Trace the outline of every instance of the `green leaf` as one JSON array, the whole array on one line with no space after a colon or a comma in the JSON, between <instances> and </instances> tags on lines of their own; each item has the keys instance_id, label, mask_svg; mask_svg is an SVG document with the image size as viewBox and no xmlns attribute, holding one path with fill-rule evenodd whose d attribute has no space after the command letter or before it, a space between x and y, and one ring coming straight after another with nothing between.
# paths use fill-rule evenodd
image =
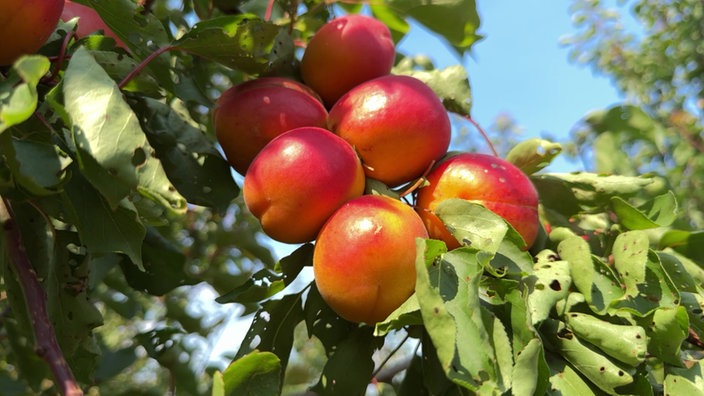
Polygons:
<instances>
[{"instance_id":1,"label":"green leaf","mask_svg":"<svg viewBox=\"0 0 704 396\"><path fill-rule=\"evenodd\" d=\"M120 91L112 80L85 49L80 48L74 54L65 73L63 89L66 109L72 120L71 136L78 162L84 175L107 199L111 207L115 208L123 198L127 197L132 191L138 191L141 196L158 204L164 209L176 213L183 213L186 208L186 201L170 183L146 138L135 115L124 100Z\"/></svg>"},{"instance_id":2,"label":"green leaf","mask_svg":"<svg viewBox=\"0 0 704 396\"><path fill-rule=\"evenodd\" d=\"M562 149L561 144L538 138L532 138L521 142L512 148L510 152L506 155L506 160L517 166L521 170L528 175L538 172L550 164L555 157L561 153Z\"/></svg>"},{"instance_id":3,"label":"green leaf","mask_svg":"<svg viewBox=\"0 0 704 396\"><path fill-rule=\"evenodd\" d=\"M598 394L596 389L570 365L562 359L552 357L548 362L553 374L550 378L551 391L547 393L548 395L561 396L592 396Z\"/></svg>"},{"instance_id":4,"label":"green leaf","mask_svg":"<svg viewBox=\"0 0 704 396\"><path fill-rule=\"evenodd\" d=\"M267 269L262 269L254 274L242 284L225 294L218 297L215 301L221 304L232 303L245 303L258 302L266 299L276 294L285 288L284 279L282 275L274 273Z\"/></svg>"},{"instance_id":5,"label":"green leaf","mask_svg":"<svg viewBox=\"0 0 704 396\"><path fill-rule=\"evenodd\" d=\"M473 44L482 38L478 33L480 21L474 0L450 0L439 2L426 2L419 0L384 0L383 5L403 19L410 17L414 19L441 36L453 46L459 55L462 55L471 48ZM379 3L376 8L380 8Z\"/></svg>"},{"instance_id":6,"label":"green leaf","mask_svg":"<svg viewBox=\"0 0 704 396\"><path fill-rule=\"evenodd\" d=\"M368 326L355 328L347 337L340 341L324 367L319 381L311 390L316 393L326 395L355 396L363 394L372 375L374 364L372 357L373 352L383 344L383 339L375 338L372 333L372 328Z\"/></svg>"},{"instance_id":7,"label":"green leaf","mask_svg":"<svg viewBox=\"0 0 704 396\"><path fill-rule=\"evenodd\" d=\"M25 139L13 139L9 145L1 147L0 151L5 157L17 185L22 189L32 195L39 196L49 195L57 193L62 185L67 179L68 174L66 170L72 161L65 152L55 145L43 142Z\"/></svg>"},{"instance_id":8,"label":"green leaf","mask_svg":"<svg viewBox=\"0 0 704 396\"><path fill-rule=\"evenodd\" d=\"M571 312L564 316L568 329L572 331L577 337L595 346L610 356L620 361L635 367L645 360L648 349L648 340L646 336L646 332L641 326L621 325L611 323L597 318L592 315L576 312Z\"/></svg>"},{"instance_id":9,"label":"green leaf","mask_svg":"<svg viewBox=\"0 0 704 396\"><path fill-rule=\"evenodd\" d=\"M434 69L430 70L419 70L414 67L413 59L405 58L391 71L395 74L406 75L419 79L431 88L442 101L447 110L464 116L470 116L472 95L468 76L466 70L460 65L449 66L441 70Z\"/></svg>"},{"instance_id":10,"label":"green leaf","mask_svg":"<svg viewBox=\"0 0 704 396\"><path fill-rule=\"evenodd\" d=\"M234 361L226 368L222 374L222 378L224 383L224 394L236 396L273 396L278 395L281 384L281 373L282 369L280 360L276 355L270 352L264 352L254 351Z\"/></svg>"},{"instance_id":11,"label":"green leaf","mask_svg":"<svg viewBox=\"0 0 704 396\"><path fill-rule=\"evenodd\" d=\"M270 54L277 44L277 40L283 40L284 36L279 35L280 27L272 23L264 21L252 14L241 14L220 17L201 21L196 24L174 44L175 48L209 59L245 73L256 74L262 73L268 70L270 66ZM285 35L286 39L291 40L290 35Z\"/></svg>"},{"instance_id":12,"label":"green leaf","mask_svg":"<svg viewBox=\"0 0 704 396\"><path fill-rule=\"evenodd\" d=\"M141 59L149 57L158 48L167 46L170 42L170 36L165 27L154 14L149 12L143 13L134 2L127 0L102 1L98 0L79 0L79 2L95 9L106 24L129 48L132 54ZM163 54L151 60L146 69L154 78L158 80L160 85L169 91L173 91L175 85L168 70L172 68L169 62L170 56Z\"/></svg>"},{"instance_id":13,"label":"green leaf","mask_svg":"<svg viewBox=\"0 0 704 396\"><path fill-rule=\"evenodd\" d=\"M186 117L185 111L178 111L175 104L170 106L154 99L141 97L132 101L150 145L156 150L156 154L162 164L167 175L178 191L192 204L212 207L223 214L231 203L238 195L240 190L233 179L230 166L217 150L213 141L203 132L194 126L194 122Z\"/></svg>"},{"instance_id":14,"label":"green leaf","mask_svg":"<svg viewBox=\"0 0 704 396\"><path fill-rule=\"evenodd\" d=\"M34 112L37 106L38 96L36 88L40 80L49 70L50 64L49 60L45 57L37 55L20 57L13 65L8 79L0 82L0 135L10 127L21 123L28 119Z\"/></svg>"},{"instance_id":15,"label":"green leaf","mask_svg":"<svg viewBox=\"0 0 704 396\"><path fill-rule=\"evenodd\" d=\"M293 343L294 330L297 324L305 319L302 304L302 292L294 294L289 294L277 300L269 300L263 303L261 309L256 313L251 325L235 357L236 360L255 350L266 351L275 353L281 362L282 373L285 371Z\"/></svg>"},{"instance_id":16,"label":"green leaf","mask_svg":"<svg viewBox=\"0 0 704 396\"><path fill-rule=\"evenodd\" d=\"M574 173L552 173L533 175L531 179L539 192L543 206L551 210L556 211L568 217L584 212L592 213L605 212L610 202L611 197L616 196L623 198L631 197L641 192L643 188L653 183L654 179L646 176L631 177L616 175L608 175L582 172Z\"/></svg>"},{"instance_id":17,"label":"green leaf","mask_svg":"<svg viewBox=\"0 0 704 396\"><path fill-rule=\"evenodd\" d=\"M683 307L677 307L675 308L664 308L655 310L652 316L645 319L643 326L647 329L649 339L648 346L648 352L665 362L677 366L683 365L680 353L682 342L688 337L689 321L687 310Z\"/></svg>"},{"instance_id":18,"label":"green leaf","mask_svg":"<svg viewBox=\"0 0 704 396\"><path fill-rule=\"evenodd\" d=\"M496 355L497 340L492 339L494 317L481 307L479 297L479 283L484 265L477 258L477 252L469 248L460 248L444 254L440 260L425 257L426 245L430 245L432 251L433 240L419 240L417 245L418 257L416 261L416 293L426 329L437 351L437 357L448 378L457 384L471 390L490 389L501 389L506 385L500 375L501 368ZM428 270L426 267L426 259L433 263ZM471 349L462 346L473 345Z\"/></svg>"},{"instance_id":19,"label":"green leaf","mask_svg":"<svg viewBox=\"0 0 704 396\"><path fill-rule=\"evenodd\" d=\"M595 385L609 394L616 394L615 388L633 383L633 378L630 372L626 369L587 345L582 343L577 336L566 328L563 323L551 319L546 321L541 332L545 337L546 342L554 348L581 373Z\"/></svg>"},{"instance_id":20,"label":"green leaf","mask_svg":"<svg viewBox=\"0 0 704 396\"><path fill-rule=\"evenodd\" d=\"M701 395L704 388L704 365L701 359L688 368L669 368L668 372L665 378L664 385L664 394L669 395Z\"/></svg>"},{"instance_id":21,"label":"green leaf","mask_svg":"<svg viewBox=\"0 0 704 396\"><path fill-rule=\"evenodd\" d=\"M614 302L613 306L622 309L626 309L637 315L642 316L646 315L658 308L671 308L678 305L679 297L679 292L663 268L658 257L649 247L648 236L642 231L629 231L618 236L613 245L614 266L626 288L625 298Z\"/></svg>"},{"instance_id":22,"label":"green leaf","mask_svg":"<svg viewBox=\"0 0 704 396\"><path fill-rule=\"evenodd\" d=\"M470 246L476 249L494 253L498 250L501 243L508 231L509 225L499 216L479 204L460 199L453 198L442 201L435 210L435 214L439 217L457 240L464 245Z\"/></svg>"},{"instance_id":23,"label":"green leaf","mask_svg":"<svg viewBox=\"0 0 704 396\"><path fill-rule=\"evenodd\" d=\"M513 370L513 379L512 394L518 396L523 396L544 395L547 389L549 376L550 372L544 356L544 348L540 338L533 338L518 353Z\"/></svg>"},{"instance_id":24,"label":"green leaf","mask_svg":"<svg viewBox=\"0 0 704 396\"><path fill-rule=\"evenodd\" d=\"M141 269L143 269L142 253L142 245L146 232L145 226L141 223L138 213L132 204L126 200L121 201L116 208L111 208L104 198L88 182L76 173L65 187L62 196L62 209L70 222L76 226L82 242L91 253L97 255L114 252L123 253L129 257L131 261Z\"/></svg>"},{"instance_id":25,"label":"green leaf","mask_svg":"<svg viewBox=\"0 0 704 396\"><path fill-rule=\"evenodd\" d=\"M213 382L212 387L211 396L225 396L225 386L222 372L216 370L213 374Z\"/></svg>"},{"instance_id":26,"label":"green leaf","mask_svg":"<svg viewBox=\"0 0 704 396\"><path fill-rule=\"evenodd\" d=\"M695 293L681 292L681 306L685 308L689 317L690 328L700 339L704 339L704 293Z\"/></svg>"},{"instance_id":27,"label":"green leaf","mask_svg":"<svg viewBox=\"0 0 704 396\"><path fill-rule=\"evenodd\" d=\"M394 330L399 330L408 326L421 325L423 324L422 317L420 313L420 307L416 295L414 294L395 310L382 322L376 323L374 335L377 336L384 336Z\"/></svg>"},{"instance_id":28,"label":"green leaf","mask_svg":"<svg viewBox=\"0 0 704 396\"><path fill-rule=\"evenodd\" d=\"M534 273L524 278L523 281L527 286L529 291L528 298L528 308L533 326L547 319L557 302L566 298L569 293L572 282L570 271L569 263L565 261L553 261L551 262L538 262Z\"/></svg>"},{"instance_id":29,"label":"green leaf","mask_svg":"<svg viewBox=\"0 0 704 396\"><path fill-rule=\"evenodd\" d=\"M143 263L143 268L139 268L130 263L120 262L121 268L129 285L133 288L157 296L161 296L180 286L197 284L199 280L192 277L186 272L186 257L179 246L168 240L152 227L148 227L141 247Z\"/></svg>"},{"instance_id":30,"label":"green leaf","mask_svg":"<svg viewBox=\"0 0 704 396\"><path fill-rule=\"evenodd\" d=\"M653 228L668 226L674 222L678 214L678 207L676 199L673 192L669 191L667 193L656 197L651 201L637 208L631 205L621 197L616 196L611 198L611 203L614 210L619 219L619 223L631 230L643 230Z\"/></svg>"},{"instance_id":31,"label":"green leaf","mask_svg":"<svg viewBox=\"0 0 704 396\"><path fill-rule=\"evenodd\" d=\"M604 314L613 301L623 297L624 291L620 286L620 279L615 275L610 267L597 258L592 256L588 243L583 238L572 236L559 243L558 248L558 255L569 263L570 272L574 286L585 298L595 312Z\"/></svg>"},{"instance_id":32,"label":"green leaf","mask_svg":"<svg viewBox=\"0 0 704 396\"><path fill-rule=\"evenodd\" d=\"M322 344L325 350L326 356L330 356L336 350L338 345L358 326L358 324L350 322L342 318L327 305L320 294L314 282L312 282L310 290L307 295L304 310L306 328L309 337L315 336Z\"/></svg>"}]
</instances>

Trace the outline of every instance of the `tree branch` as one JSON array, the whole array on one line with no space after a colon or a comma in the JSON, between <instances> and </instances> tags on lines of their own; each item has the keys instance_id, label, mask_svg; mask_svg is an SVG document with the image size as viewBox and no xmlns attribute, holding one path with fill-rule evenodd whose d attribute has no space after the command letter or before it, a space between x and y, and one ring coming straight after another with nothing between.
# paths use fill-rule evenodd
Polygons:
<instances>
[{"instance_id":1,"label":"tree branch","mask_svg":"<svg viewBox=\"0 0 704 396\"><path fill-rule=\"evenodd\" d=\"M16 273L20 284L34 334L35 344L35 351L37 355L44 359L49 366L54 376L56 384L63 395L72 396L84 395L79 387L72 372L65 359L57 341L53 327L49 319L46 304L47 297L39 281L25 249L20 231L16 222L9 202L0 196L0 221L7 243L11 267Z\"/></svg>"}]
</instances>

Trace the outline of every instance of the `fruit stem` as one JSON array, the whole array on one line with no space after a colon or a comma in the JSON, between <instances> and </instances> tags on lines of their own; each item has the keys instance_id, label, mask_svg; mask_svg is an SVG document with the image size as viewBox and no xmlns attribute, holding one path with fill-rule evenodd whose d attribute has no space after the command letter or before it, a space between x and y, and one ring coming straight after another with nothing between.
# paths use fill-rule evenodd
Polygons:
<instances>
[{"instance_id":1,"label":"fruit stem","mask_svg":"<svg viewBox=\"0 0 704 396\"><path fill-rule=\"evenodd\" d=\"M490 140L488 136L488 135L479 124L479 123L475 121L472 117L468 115L464 115L463 117L473 125L479 132L488 145L492 152L494 156L499 157L499 155L493 144Z\"/></svg>"},{"instance_id":2,"label":"fruit stem","mask_svg":"<svg viewBox=\"0 0 704 396\"><path fill-rule=\"evenodd\" d=\"M271 18L271 15L273 11L273 8L275 0L268 0L267 5L265 12L264 19L267 22L269 22Z\"/></svg>"},{"instance_id":3,"label":"fruit stem","mask_svg":"<svg viewBox=\"0 0 704 396\"><path fill-rule=\"evenodd\" d=\"M169 51L177 47L171 46L167 46L158 49L143 60L118 84L118 88L122 89L128 82L138 74L154 59L161 54Z\"/></svg>"},{"instance_id":4,"label":"fruit stem","mask_svg":"<svg viewBox=\"0 0 704 396\"><path fill-rule=\"evenodd\" d=\"M58 54L56 58L56 64L54 65L54 69L51 74L45 78L47 83L53 83L56 77L62 68L64 62L67 58L66 54L69 42L75 36L75 32L72 30L67 33L63 40Z\"/></svg>"},{"instance_id":5,"label":"fruit stem","mask_svg":"<svg viewBox=\"0 0 704 396\"><path fill-rule=\"evenodd\" d=\"M0 196L0 224L5 235L10 266L17 275L34 334L36 354L46 361L52 372L57 386L62 394L72 396L83 395L68 364L65 359L57 341L54 329L48 315L46 303L47 298L25 249L20 230L14 218L10 202Z\"/></svg>"},{"instance_id":6,"label":"fruit stem","mask_svg":"<svg viewBox=\"0 0 704 396\"><path fill-rule=\"evenodd\" d=\"M413 184L403 191L398 194L402 198L409 194L413 192L418 188L426 181L426 177L433 167L435 165L436 161L433 160L425 171L420 178L417 179Z\"/></svg>"}]
</instances>

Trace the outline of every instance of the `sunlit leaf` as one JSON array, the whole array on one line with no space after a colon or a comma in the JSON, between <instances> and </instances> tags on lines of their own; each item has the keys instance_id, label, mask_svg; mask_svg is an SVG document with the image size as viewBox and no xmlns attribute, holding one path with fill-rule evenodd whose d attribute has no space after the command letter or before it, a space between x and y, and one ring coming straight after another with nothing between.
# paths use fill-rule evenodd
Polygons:
<instances>
[{"instance_id":1,"label":"sunlit leaf","mask_svg":"<svg viewBox=\"0 0 704 396\"><path fill-rule=\"evenodd\" d=\"M241 396L278 395L281 384L281 372L282 368L279 358L274 354L270 352L264 352L254 351L234 361L223 371L222 376L224 384L224 395Z\"/></svg>"},{"instance_id":2,"label":"sunlit leaf","mask_svg":"<svg viewBox=\"0 0 704 396\"><path fill-rule=\"evenodd\" d=\"M617 216L619 217L619 222L627 228L631 230L641 230L672 225L678 214L678 206L674 193L670 192L656 197L651 201L637 208L631 205L620 197L616 196L611 198L611 203Z\"/></svg>"},{"instance_id":3,"label":"sunlit leaf","mask_svg":"<svg viewBox=\"0 0 704 396\"><path fill-rule=\"evenodd\" d=\"M515 165L525 173L530 175L539 171L549 165L554 158L561 153L562 149L561 144L538 138L531 138L523 141L516 145L506 156L506 160Z\"/></svg>"},{"instance_id":4,"label":"sunlit leaf","mask_svg":"<svg viewBox=\"0 0 704 396\"><path fill-rule=\"evenodd\" d=\"M50 65L49 60L43 56L35 55L21 57L14 63L9 76L7 80L0 80L0 135L9 127L20 123L28 119L33 113L37 107L38 96L36 88L41 78L48 72Z\"/></svg>"},{"instance_id":5,"label":"sunlit leaf","mask_svg":"<svg viewBox=\"0 0 704 396\"><path fill-rule=\"evenodd\" d=\"M467 72L460 65L450 66L441 70L436 69L430 70L419 70L413 67L412 59L406 58L393 68L392 73L411 76L422 81L430 87L442 101L446 109L451 112L466 116L470 116L472 95Z\"/></svg>"},{"instance_id":6,"label":"sunlit leaf","mask_svg":"<svg viewBox=\"0 0 704 396\"><path fill-rule=\"evenodd\" d=\"M570 330L578 337L587 342L595 346L610 356L620 361L628 364L632 366L637 366L645 360L648 347L648 341L645 330L641 326L621 325L615 324L602 320L591 315L577 312L571 312L565 316L567 327Z\"/></svg>"}]
</instances>

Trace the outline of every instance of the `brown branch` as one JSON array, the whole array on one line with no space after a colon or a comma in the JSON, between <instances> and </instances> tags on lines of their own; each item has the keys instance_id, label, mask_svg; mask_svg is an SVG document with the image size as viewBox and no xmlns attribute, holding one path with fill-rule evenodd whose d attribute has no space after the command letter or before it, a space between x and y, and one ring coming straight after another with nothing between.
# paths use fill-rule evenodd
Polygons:
<instances>
[{"instance_id":1,"label":"brown branch","mask_svg":"<svg viewBox=\"0 0 704 396\"><path fill-rule=\"evenodd\" d=\"M6 239L11 268L16 272L20 284L34 334L36 354L46 361L54 376L57 387L63 395L72 396L84 395L79 387L72 372L65 359L57 341L53 327L49 319L46 304L47 297L41 285L23 244L21 233L15 220L9 201L0 196L0 222Z\"/></svg>"}]
</instances>

